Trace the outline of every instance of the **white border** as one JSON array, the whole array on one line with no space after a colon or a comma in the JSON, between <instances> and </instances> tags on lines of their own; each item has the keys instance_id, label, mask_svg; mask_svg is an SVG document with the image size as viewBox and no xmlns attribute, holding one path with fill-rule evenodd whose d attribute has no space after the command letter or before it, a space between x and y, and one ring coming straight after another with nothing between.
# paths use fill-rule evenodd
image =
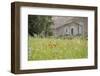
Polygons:
<instances>
[{"instance_id":1,"label":"white border","mask_svg":"<svg viewBox=\"0 0 100 76\"><path fill-rule=\"evenodd\" d=\"M20 27L21 34L20 35L20 68L21 70L30 69L36 69L51 68L67 67L83 66L94 65L94 11L82 10L65 9L58 9L60 10L53 8L49 8L33 7L21 7L20 10L20 16L21 20ZM88 17L88 58L86 59L72 59L68 60L70 59L64 60L50 60L34 61L28 61L28 50L27 52L28 46L27 48L28 44L28 28L27 30L28 26L28 14L39 15L50 15L65 16L73 16Z\"/></svg>"}]
</instances>

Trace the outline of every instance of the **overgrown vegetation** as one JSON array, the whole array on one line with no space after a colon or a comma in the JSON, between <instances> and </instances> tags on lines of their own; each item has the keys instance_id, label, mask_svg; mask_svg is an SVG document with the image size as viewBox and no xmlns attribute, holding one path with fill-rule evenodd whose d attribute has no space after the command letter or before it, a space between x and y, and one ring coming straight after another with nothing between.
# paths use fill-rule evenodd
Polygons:
<instances>
[{"instance_id":1,"label":"overgrown vegetation","mask_svg":"<svg viewBox=\"0 0 100 76\"><path fill-rule=\"evenodd\" d=\"M29 55L28 60L47 60L62 59L76 59L83 58L87 58L88 54L87 51L88 53L87 48L88 50L87 45L87 40L85 38L81 38L79 37L71 39L66 39L68 38L64 39L58 38L59 39L53 38L36 38L29 36L29 49L28 53Z\"/></svg>"},{"instance_id":2,"label":"overgrown vegetation","mask_svg":"<svg viewBox=\"0 0 100 76\"><path fill-rule=\"evenodd\" d=\"M33 15L29 15L28 18L28 33L32 36L34 37L34 35L41 35L47 37L48 35L52 35L52 32L50 27L53 23L52 18L51 16L41 16Z\"/></svg>"}]
</instances>

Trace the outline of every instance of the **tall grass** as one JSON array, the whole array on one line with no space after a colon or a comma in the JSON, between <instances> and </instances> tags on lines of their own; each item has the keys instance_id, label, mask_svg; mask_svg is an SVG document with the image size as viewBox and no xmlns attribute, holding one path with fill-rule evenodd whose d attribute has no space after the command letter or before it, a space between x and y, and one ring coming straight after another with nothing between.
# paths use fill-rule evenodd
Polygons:
<instances>
[{"instance_id":1,"label":"tall grass","mask_svg":"<svg viewBox=\"0 0 100 76\"><path fill-rule=\"evenodd\" d=\"M87 40L83 38L79 38L67 39L61 39L57 38L59 39L53 38L34 38L29 36L28 45L29 50L28 51L28 60L47 60L62 59L76 59L83 58L87 58L88 54L87 48L88 48L87 44Z\"/></svg>"}]
</instances>

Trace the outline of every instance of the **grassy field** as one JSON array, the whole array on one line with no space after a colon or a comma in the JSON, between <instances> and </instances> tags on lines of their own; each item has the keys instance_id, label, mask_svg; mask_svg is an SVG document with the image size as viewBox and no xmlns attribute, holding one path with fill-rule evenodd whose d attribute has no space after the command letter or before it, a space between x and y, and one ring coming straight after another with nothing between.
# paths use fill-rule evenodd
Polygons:
<instances>
[{"instance_id":1,"label":"grassy field","mask_svg":"<svg viewBox=\"0 0 100 76\"><path fill-rule=\"evenodd\" d=\"M87 45L87 40L85 39L79 38L67 39L63 39L47 38L37 38L29 37L28 46L28 60L48 60L63 59L76 59L83 58L87 58L88 53L87 48L88 48Z\"/></svg>"}]
</instances>

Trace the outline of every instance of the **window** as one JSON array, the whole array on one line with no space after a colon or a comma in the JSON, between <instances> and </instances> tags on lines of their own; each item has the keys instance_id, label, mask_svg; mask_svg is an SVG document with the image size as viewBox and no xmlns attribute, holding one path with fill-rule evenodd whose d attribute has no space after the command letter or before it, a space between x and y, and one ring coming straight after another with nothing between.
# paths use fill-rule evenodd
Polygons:
<instances>
[{"instance_id":1,"label":"window","mask_svg":"<svg viewBox=\"0 0 100 76\"><path fill-rule=\"evenodd\" d=\"M66 27L66 33L68 31Z\"/></svg>"}]
</instances>

